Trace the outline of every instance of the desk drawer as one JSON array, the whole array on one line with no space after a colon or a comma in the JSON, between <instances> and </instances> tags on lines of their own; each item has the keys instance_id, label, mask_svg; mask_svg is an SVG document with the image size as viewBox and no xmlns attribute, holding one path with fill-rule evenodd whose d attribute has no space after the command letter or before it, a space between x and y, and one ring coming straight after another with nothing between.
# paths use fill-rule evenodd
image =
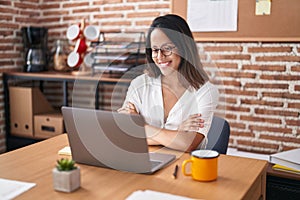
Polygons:
<instances>
[{"instance_id":1,"label":"desk drawer","mask_svg":"<svg viewBox=\"0 0 300 200\"><path fill-rule=\"evenodd\" d=\"M300 181L298 180L286 179L286 178L271 176L267 176L266 198L268 200L299 200L300 198Z\"/></svg>"}]
</instances>

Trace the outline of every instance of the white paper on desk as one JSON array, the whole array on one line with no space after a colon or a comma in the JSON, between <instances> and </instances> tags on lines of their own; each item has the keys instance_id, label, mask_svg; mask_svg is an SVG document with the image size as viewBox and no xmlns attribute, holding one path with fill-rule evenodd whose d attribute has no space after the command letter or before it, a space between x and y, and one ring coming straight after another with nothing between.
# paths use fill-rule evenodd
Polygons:
<instances>
[{"instance_id":1,"label":"white paper on desk","mask_svg":"<svg viewBox=\"0 0 300 200\"><path fill-rule=\"evenodd\" d=\"M3 200L7 200L12 199L16 197L26 191L30 189L36 185L35 183L32 183L17 181L5 179L0 178L0 199Z\"/></svg>"},{"instance_id":2,"label":"white paper on desk","mask_svg":"<svg viewBox=\"0 0 300 200\"><path fill-rule=\"evenodd\" d=\"M193 32L203 32L224 31L237 31L238 4L238 0L188 0L187 5L187 21L190 27Z\"/></svg>"},{"instance_id":3,"label":"white paper on desk","mask_svg":"<svg viewBox=\"0 0 300 200\"><path fill-rule=\"evenodd\" d=\"M71 155L71 151L70 146L67 146L63 148L58 151L58 154L61 155L69 155L67 156Z\"/></svg>"},{"instance_id":4,"label":"white paper on desk","mask_svg":"<svg viewBox=\"0 0 300 200\"><path fill-rule=\"evenodd\" d=\"M140 190L133 192L131 195L126 198L126 200L192 200L191 198L175 195L167 193L160 192L149 190L141 191L143 190Z\"/></svg>"}]
</instances>

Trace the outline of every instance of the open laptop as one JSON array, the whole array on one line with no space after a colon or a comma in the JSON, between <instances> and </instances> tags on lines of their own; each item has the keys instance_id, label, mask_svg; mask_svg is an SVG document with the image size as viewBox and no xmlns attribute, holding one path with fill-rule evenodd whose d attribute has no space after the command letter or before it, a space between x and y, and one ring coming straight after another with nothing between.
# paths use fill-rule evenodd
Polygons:
<instances>
[{"instance_id":1,"label":"open laptop","mask_svg":"<svg viewBox=\"0 0 300 200\"><path fill-rule=\"evenodd\" d=\"M150 174L155 172L165 166L176 158L176 155L148 152L148 146L144 127L145 123L143 117L139 115L132 115L108 111L82 108L68 107L63 106L62 109L63 116L73 160L79 163L96 166L137 173L145 173Z\"/></svg>"}]
</instances>

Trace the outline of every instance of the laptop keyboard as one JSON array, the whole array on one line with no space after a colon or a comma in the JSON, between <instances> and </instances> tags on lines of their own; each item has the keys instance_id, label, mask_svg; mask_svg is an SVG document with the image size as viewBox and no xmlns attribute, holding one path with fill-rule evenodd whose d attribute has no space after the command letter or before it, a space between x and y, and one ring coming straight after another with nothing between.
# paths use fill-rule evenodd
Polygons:
<instances>
[{"instance_id":1,"label":"laptop keyboard","mask_svg":"<svg viewBox=\"0 0 300 200\"><path fill-rule=\"evenodd\" d=\"M151 160L150 163L151 161L151 167L152 169L162 163L159 161L155 161Z\"/></svg>"}]
</instances>

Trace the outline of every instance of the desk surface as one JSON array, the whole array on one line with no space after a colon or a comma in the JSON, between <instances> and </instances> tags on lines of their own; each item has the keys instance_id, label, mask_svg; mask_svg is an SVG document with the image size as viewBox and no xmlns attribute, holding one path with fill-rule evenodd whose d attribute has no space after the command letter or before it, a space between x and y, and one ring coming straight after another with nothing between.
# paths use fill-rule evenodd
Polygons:
<instances>
[{"instance_id":1,"label":"desk surface","mask_svg":"<svg viewBox=\"0 0 300 200\"><path fill-rule=\"evenodd\" d=\"M258 199L262 195L265 199L265 189L266 171L267 161L224 155L220 155L219 159L218 176L218 180L211 182L200 182L194 181L189 177L183 176L180 170L177 179L172 178L173 169L177 163L180 167L183 160L189 158L189 154L184 154L174 162L168 166L152 175L136 174L108 169L78 164L81 168L81 188L73 193L65 193L54 191L52 184L52 170L56 164L56 160L61 157L58 153L58 151L69 144L65 133L56 137L13 151L0 155L0 178L4 178L37 183L35 187L20 195L17 199L38 199L42 196L47 199L123 199L136 190L144 190L148 189L163 192L195 198L212 199L231 199Z\"/></svg>"}]
</instances>

